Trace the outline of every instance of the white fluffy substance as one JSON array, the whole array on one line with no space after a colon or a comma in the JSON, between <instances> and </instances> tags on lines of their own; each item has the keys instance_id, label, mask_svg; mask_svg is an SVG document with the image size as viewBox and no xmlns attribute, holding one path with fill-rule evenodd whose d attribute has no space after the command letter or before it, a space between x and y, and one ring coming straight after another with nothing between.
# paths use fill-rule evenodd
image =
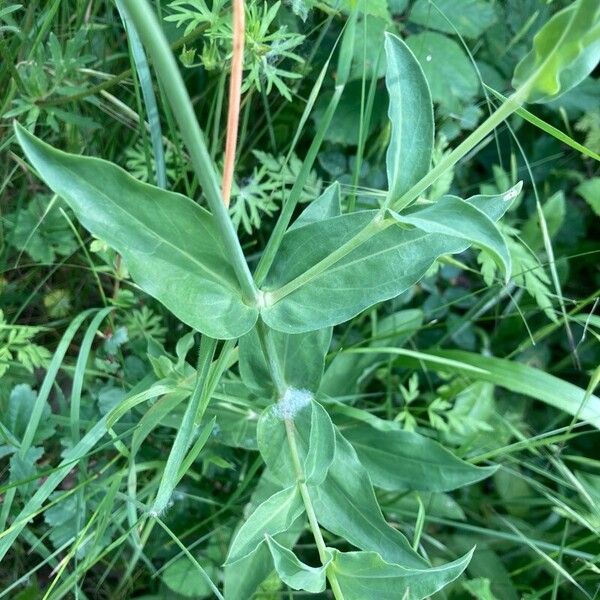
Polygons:
<instances>
[{"instance_id":1,"label":"white fluffy substance","mask_svg":"<svg viewBox=\"0 0 600 600\"><path fill-rule=\"evenodd\" d=\"M292 388L291 387L286 390L284 395L279 401L276 406L276 414L280 419L289 420L293 420L297 413L309 404L313 397L312 393L309 390Z\"/></svg>"}]
</instances>

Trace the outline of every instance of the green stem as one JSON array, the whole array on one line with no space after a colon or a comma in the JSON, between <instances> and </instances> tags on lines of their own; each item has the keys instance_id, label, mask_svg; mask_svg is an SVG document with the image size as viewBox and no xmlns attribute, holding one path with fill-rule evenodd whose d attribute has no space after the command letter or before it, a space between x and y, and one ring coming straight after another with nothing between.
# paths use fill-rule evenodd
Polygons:
<instances>
[{"instance_id":1,"label":"green stem","mask_svg":"<svg viewBox=\"0 0 600 600\"><path fill-rule=\"evenodd\" d=\"M310 496L303 467L300 458L296 439L293 419L284 419L284 424L286 431L286 436L298 485L309 522L310 528L314 538L322 565L326 565L329 559L327 549ZM276 387L279 398L278 402L282 402L287 388L270 329L261 321L258 328L259 336L265 357L269 365L271 376ZM343 600L343 595L334 571L327 567L326 572L335 600Z\"/></svg>"},{"instance_id":2,"label":"green stem","mask_svg":"<svg viewBox=\"0 0 600 600\"><path fill-rule=\"evenodd\" d=\"M200 408L206 409L207 401L204 400L207 383L216 345L216 340L207 336L202 336L200 345L197 368L196 382L166 463L160 483L159 488L150 513L154 517L162 514L165 510L178 481L177 475L190 444L194 430L196 417Z\"/></svg>"},{"instance_id":3,"label":"green stem","mask_svg":"<svg viewBox=\"0 0 600 600\"><path fill-rule=\"evenodd\" d=\"M257 290L228 212L223 203L218 176L210 157L189 96L176 62L156 16L145 0L122 0L137 30L151 57L156 71L163 84L164 89L180 129L182 137L189 151L192 164L198 180L203 190L231 261L243 293L245 302L256 305L257 297Z\"/></svg>"},{"instance_id":4,"label":"green stem","mask_svg":"<svg viewBox=\"0 0 600 600\"><path fill-rule=\"evenodd\" d=\"M381 217L382 213L381 212L354 236L325 258L314 265L296 278L274 291L265 294L265 299L266 303L272 305L279 301L299 288L306 284L332 266L351 252L376 234L382 231L394 223L393 219L385 219Z\"/></svg>"},{"instance_id":5,"label":"green stem","mask_svg":"<svg viewBox=\"0 0 600 600\"><path fill-rule=\"evenodd\" d=\"M445 172L452 167L499 125L521 107L522 89L511 96L492 114L482 123L460 144L445 158L439 163L401 197L395 200L389 198L386 202L386 208L391 208L398 212L405 208L416 199Z\"/></svg>"},{"instance_id":6,"label":"green stem","mask_svg":"<svg viewBox=\"0 0 600 600\"><path fill-rule=\"evenodd\" d=\"M322 118L318 129L305 158L302 165L301 170L296 179L288 197L282 206L282 210L256 269L255 278L258 285L262 284L271 266L286 231L289 225L302 192L307 178L313 166L327 130L339 103L344 87L337 86Z\"/></svg>"},{"instance_id":7,"label":"green stem","mask_svg":"<svg viewBox=\"0 0 600 600\"><path fill-rule=\"evenodd\" d=\"M520 93L518 92L506 100L502 105L440 163L400 198L395 202L386 202L382 210L389 208L399 211L406 207L442 175L447 170L455 164L483 139L487 135L520 107ZM270 305L274 304L306 284L332 266L374 235L393 224L393 221L382 218L383 212L380 212L366 227L325 258L303 273L277 290L265 294L266 303Z\"/></svg>"},{"instance_id":8,"label":"green stem","mask_svg":"<svg viewBox=\"0 0 600 600\"><path fill-rule=\"evenodd\" d=\"M321 120L303 163L301 170L287 199L283 205L281 213L257 267L255 275L256 283L261 286L272 264L301 195L306 180L309 175L335 112L337 108L349 77L352 60L358 11L355 9L346 23L340 47L336 77L336 84L333 95Z\"/></svg>"}]
</instances>

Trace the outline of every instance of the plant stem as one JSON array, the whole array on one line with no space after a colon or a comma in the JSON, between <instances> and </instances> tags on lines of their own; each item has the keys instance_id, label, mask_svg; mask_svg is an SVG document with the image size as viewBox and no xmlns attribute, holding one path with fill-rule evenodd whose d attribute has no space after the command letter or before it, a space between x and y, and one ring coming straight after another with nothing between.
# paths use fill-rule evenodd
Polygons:
<instances>
[{"instance_id":1,"label":"plant stem","mask_svg":"<svg viewBox=\"0 0 600 600\"><path fill-rule=\"evenodd\" d=\"M241 91L243 68L245 25L244 0L233 0L233 50L231 68L228 107L227 130L222 187L222 193L224 205L229 207L235 160L239 123Z\"/></svg>"},{"instance_id":2,"label":"plant stem","mask_svg":"<svg viewBox=\"0 0 600 600\"><path fill-rule=\"evenodd\" d=\"M520 108L522 92L517 92L511 96L492 114L482 123L461 143L445 158L402 196L394 201L391 197L386 203L386 208L391 208L396 211L401 211L417 198L445 172L452 167L501 123Z\"/></svg>"},{"instance_id":3,"label":"plant stem","mask_svg":"<svg viewBox=\"0 0 600 600\"><path fill-rule=\"evenodd\" d=\"M337 108L348 80L352 60L358 11L355 8L346 24L340 47L338 61L336 77L336 84L333 95L320 122L312 142L302 165L301 170L287 199L284 203L280 215L257 267L255 275L256 283L261 286L270 268L291 220L296 206L300 198L305 182L309 175L320 149L326 133Z\"/></svg>"},{"instance_id":4,"label":"plant stem","mask_svg":"<svg viewBox=\"0 0 600 600\"><path fill-rule=\"evenodd\" d=\"M380 211L376 217L369 222L364 228L334 251L325 258L317 263L300 275L275 291L265 294L267 304L274 304L306 284L339 261L372 237L377 233L382 231L394 223L394 219L382 219Z\"/></svg>"},{"instance_id":5,"label":"plant stem","mask_svg":"<svg viewBox=\"0 0 600 600\"><path fill-rule=\"evenodd\" d=\"M520 107L518 92L506 100L502 105L440 163L400 198L394 202L385 204L383 210L390 208L398 212L406 207L442 175L445 171L453 166L497 126ZM303 273L277 290L266 294L267 303L271 305L277 302L304 285L335 264L374 235L393 224L392 220L381 218L382 211L360 231L336 250Z\"/></svg>"},{"instance_id":6,"label":"plant stem","mask_svg":"<svg viewBox=\"0 0 600 600\"><path fill-rule=\"evenodd\" d=\"M189 151L193 168L205 195L238 279L246 303L257 305L257 289L249 269L236 233L221 195L217 173L211 160L188 93L174 57L158 21L153 11L145 0L123 0L135 26L152 59L156 71L164 86L164 89L180 129L182 137Z\"/></svg>"},{"instance_id":7,"label":"plant stem","mask_svg":"<svg viewBox=\"0 0 600 600\"><path fill-rule=\"evenodd\" d=\"M288 445L294 468L297 483L309 521L309 525L317 547L321 562L325 567L329 560L327 549L310 496L309 490L305 480L305 475L299 454L296 439L293 419L285 418L284 423ZM258 331L264 355L269 367L272 378L277 390L278 402L283 402L287 388L281 366L270 330L263 321L259 321ZM326 572L334 597L338 600L343 600L343 595L334 571L327 567Z\"/></svg>"},{"instance_id":8,"label":"plant stem","mask_svg":"<svg viewBox=\"0 0 600 600\"><path fill-rule=\"evenodd\" d=\"M321 120L320 124L302 164L301 170L296 179L288 197L283 204L281 212L274 229L268 241L255 273L256 282L260 286L263 282L271 266L282 241L284 235L291 221L293 214L301 195L306 180L313 166L323 141L326 132L339 103L344 87L337 86Z\"/></svg>"}]
</instances>

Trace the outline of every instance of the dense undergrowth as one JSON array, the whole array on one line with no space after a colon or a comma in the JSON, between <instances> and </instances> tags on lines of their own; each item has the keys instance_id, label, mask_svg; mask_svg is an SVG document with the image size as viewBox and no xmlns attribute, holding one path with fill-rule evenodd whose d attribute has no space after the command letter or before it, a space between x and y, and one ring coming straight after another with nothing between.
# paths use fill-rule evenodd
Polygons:
<instances>
[{"instance_id":1,"label":"dense undergrowth","mask_svg":"<svg viewBox=\"0 0 600 600\"><path fill-rule=\"evenodd\" d=\"M210 169L199 172L172 96L177 84L165 80L131 2L36 1L0 3L0 262L0 556L0 598L263 598L438 598L490 600L596 598L600 592L600 399L593 394L599 381L600 82L592 70L599 51L600 11L592 1L492 0L246 1L245 46L236 158L229 213L251 272L261 288L253 305L219 224L168 189L210 208ZM215 174L223 170L233 51L231 3L225 0L151 2L182 72ZM402 249L387 263L367 262L383 250L369 237L344 279L333 261L307 282L303 274L329 260L376 213L393 235L428 234L414 253ZM578 54L572 48L533 77L531 47L550 52L535 35L568 5L581 16L574 45L593 47L582 76L569 76ZM174 232L168 244L182 243L179 264L161 256L163 242L142 253L144 227ZM478 128L523 81L528 93L487 131ZM190 273L185 244L207 257L208 283ZM543 93L541 80L552 68L567 74L561 82L569 91ZM135 183L107 163L82 161L73 155L101 157L155 188ZM484 131L456 161L451 153L475 131ZM152 210L150 224L119 217L122 205L139 219ZM49 145L71 154L60 154L12 125L16 121ZM377 279L389 267L394 282L406 276L406 286ZM438 174L412 196L409 192L432 172ZM296 447L282 424L296 430ZM285 205L289 219L275 226ZM223 289L241 290L222 301ZM432 206L448 210L440 221ZM428 128L427 102L435 109Z\"/></svg>"}]
</instances>

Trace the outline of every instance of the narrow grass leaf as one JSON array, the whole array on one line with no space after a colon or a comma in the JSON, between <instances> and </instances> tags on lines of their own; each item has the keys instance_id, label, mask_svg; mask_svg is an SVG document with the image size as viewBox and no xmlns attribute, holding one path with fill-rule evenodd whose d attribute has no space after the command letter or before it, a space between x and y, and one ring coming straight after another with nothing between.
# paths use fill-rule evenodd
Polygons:
<instances>
[{"instance_id":1,"label":"narrow grass leaf","mask_svg":"<svg viewBox=\"0 0 600 600\"><path fill-rule=\"evenodd\" d=\"M167 460L162 476L157 494L151 510L153 516L159 515L163 513L180 478L179 473L186 456L195 428L196 415L206 389L209 371L216 346L216 340L203 335L200 344L199 356L195 386L187 406Z\"/></svg>"}]
</instances>

